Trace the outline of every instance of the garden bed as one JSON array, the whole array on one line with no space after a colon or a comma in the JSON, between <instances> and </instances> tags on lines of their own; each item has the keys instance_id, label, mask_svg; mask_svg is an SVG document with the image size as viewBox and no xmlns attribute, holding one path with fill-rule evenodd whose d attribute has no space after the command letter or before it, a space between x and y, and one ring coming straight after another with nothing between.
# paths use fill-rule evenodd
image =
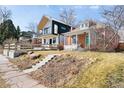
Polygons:
<instances>
[{"instance_id":1,"label":"garden bed","mask_svg":"<svg viewBox=\"0 0 124 93\"><path fill-rule=\"evenodd\" d=\"M40 54L36 56L33 56L36 54L31 54L31 56L28 54L24 54L26 55L23 55L19 57L12 59L10 59L10 63L11 62L16 65L17 65L18 68L22 70L24 70L32 67L32 65L34 65L40 61L42 61L44 57L45 56L40 55Z\"/></svg>"}]
</instances>

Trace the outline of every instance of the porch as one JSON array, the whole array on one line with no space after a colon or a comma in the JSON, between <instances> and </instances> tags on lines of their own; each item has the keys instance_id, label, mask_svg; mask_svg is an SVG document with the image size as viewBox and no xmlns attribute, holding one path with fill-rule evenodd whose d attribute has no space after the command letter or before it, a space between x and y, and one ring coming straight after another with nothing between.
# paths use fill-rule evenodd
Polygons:
<instances>
[{"instance_id":1,"label":"porch","mask_svg":"<svg viewBox=\"0 0 124 93\"><path fill-rule=\"evenodd\" d=\"M58 35L54 35L50 34L51 35L43 35L40 37L41 41L41 44L42 48L47 50L52 49L57 49L57 47L59 43L59 39Z\"/></svg>"},{"instance_id":2,"label":"porch","mask_svg":"<svg viewBox=\"0 0 124 93\"><path fill-rule=\"evenodd\" d=\"M88 30L80 30L76 31L72 31L64 34L64 50L85 50L90 49L90 31Z\"/></svg>"}]
</instances>

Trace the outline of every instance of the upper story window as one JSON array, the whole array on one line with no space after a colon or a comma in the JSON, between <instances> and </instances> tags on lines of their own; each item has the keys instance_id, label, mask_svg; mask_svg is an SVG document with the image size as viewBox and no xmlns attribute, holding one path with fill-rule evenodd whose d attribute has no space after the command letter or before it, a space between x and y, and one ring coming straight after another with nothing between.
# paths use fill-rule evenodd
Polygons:
<instances>
[{"instance_id":1,"label":"upper story window","mask_svg":"<svg viewBox=\"0 0 124 93\"><path fill-rule=\"evenodd\" d=\"M51 32L50 31L50 27L46 27L48 28L44 28L43 32L44 36L46 34L50 34Z\"/></svg>"},{"instance_id":2,"label":"upper story window","mask_svg":"<svg viewBox=\"0 0 124 93\"><path fill-rule=\"evenodd\" d=\"M48 34L49 28L45 28L44 31L45 34Z\"/></svg>"},{"instance_id":3,"label":"upper story window","mask_svg":"<svg viewBox=\"0 0 124 93\"><path fill-rule=\"evenodd\" d=\"M61 27L62 30L66 30L66 28L65 27Z\"/></svg>"},{"instance_id":4,"label":"upper story window","mask_svg":"<svg viewBox=\"0 0 124 93\"><path fill-rule=\"evenodd\" d=\"M82 28L87 28L89 26L88 23L84 23L79 27Z\"/></svg>"},{"instance_id":5,"label":"upper story window","mask_svg":"<svg viewBox=\"0 0 124 93\"><path fill-rule=\"evenodd\" d=\"M58 34L58 25L54 24L54 33L57 34Z\"/></svg>"}]
</instances>

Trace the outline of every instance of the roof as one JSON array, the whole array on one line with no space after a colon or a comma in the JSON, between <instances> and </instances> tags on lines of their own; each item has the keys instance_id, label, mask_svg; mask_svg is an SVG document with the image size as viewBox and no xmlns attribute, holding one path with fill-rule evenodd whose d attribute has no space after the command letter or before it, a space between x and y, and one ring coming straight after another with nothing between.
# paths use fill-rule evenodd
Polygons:
<instances>
[{"instance_id":1,"label":"roof","mask_svg":"<svg viewBox=\"0 0 124 93\"><path fill-rule=\"evenodd\" d=\"M89 33L90 29L85 29L83 30L77 29L74 30L63 34L66 36L74 35L79 34L85 33L83 32Z\"/></svg>"},{"instance_id":2,"label":"roof","mask_svg":"<svg viewBox=\"0 0 124 93\"><path fill-rule=\"evenodd\" d=\"M53 20L66 25L71 26L67 24L62 21L59 20L49 16L44 15L40 21L38 26L38 30L42 30L45 25L46 25L49 20Z\"/></svg>"},{"instance_id":3,"label":"roof","mask_svg":"<svg viewBox=\"0 0 124 93\"><path fill-rule=\"evenodd\" d=\"M49 20L49 18L45 16L43 16L38 25L38 30L42 30L45 25L46 25Z\"/></svg>"}]
</instances>

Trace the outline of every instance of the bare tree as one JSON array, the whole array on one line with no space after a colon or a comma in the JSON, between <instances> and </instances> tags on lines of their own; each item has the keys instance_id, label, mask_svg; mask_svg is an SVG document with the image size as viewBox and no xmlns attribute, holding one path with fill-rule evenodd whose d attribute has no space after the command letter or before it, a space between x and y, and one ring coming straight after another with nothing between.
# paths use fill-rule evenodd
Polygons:
<instances>
[{"instance_id":1,"label":"bare tree","mask_svg":"<svg viewBox=\"0 0 124 93\"><path fill-rule=\"evenodd\" d=\"M10 18L12 14L11 10L9 10L5 7L0 7L0 22L6 21L6 20Z\"/></svg>"},{"instance_id":2,"label":"bare tree","mask_svg":"<svg viewBox=\"0 0 124 93\"><path fill-rule=\"evenodd\" d=\"M119 5L121 6L117 5L119 6L114 6L114 7L109 9L108 11L108 9L104 9L102 15L106 20L106 24L110 26L115 30L117 31L121 29L124 25L124 6Z\"/></svg>"},{"instance_id":3,"label":"bare tree","mask_svg":"<svg viewBox=\"0 0 124 93\"><path fill-rule=\"evenodd\" d=\"M34 34L32 35L37 37L39 34L38 28L37 27L37 23L33 22L30 22L26 28Z\"/></svg>"},{"instance_id":4,"label":"bare tree","mask_svg":"<svg viewBox=\"0 0 124 93\"><path fill-rule=\"evenodd\" d=\"M35 32L36 28L36 24L33 22L31 22L31 24L30 22L26 28L31 31L34 32Z\"/></svg>"},{"instance_id":5,"label":"bare tree","mask_svg":"<svg viewBox=\"0 0 124 93\"><path fill-rule=\"evenodd\" d=\"M63 9L61 13L60 14L60 20L64 22L69 25L74 26L75 26L76 18L75 10L73 9Z\"/></svg>"},{"instance_id":6,"label":"bare tree","mask_svg":"<svg viewBox=\"0 0 124 93\"><path fill-rule=\"evenodd\" d=\"M104 9L103 14L102 12L102 16L106 19L106 25L110 26L111 27L115 30L115 34L111 37L109 41L105 46L104 49L105 47L105 49L109 46L110 42L111 44L114 39L114 37L115 39L118 34L118 32L123 26L124 28L124 6L118 5L119 6L115 6L112 8L108 9Z\"/></svg>"}]
</instances>

